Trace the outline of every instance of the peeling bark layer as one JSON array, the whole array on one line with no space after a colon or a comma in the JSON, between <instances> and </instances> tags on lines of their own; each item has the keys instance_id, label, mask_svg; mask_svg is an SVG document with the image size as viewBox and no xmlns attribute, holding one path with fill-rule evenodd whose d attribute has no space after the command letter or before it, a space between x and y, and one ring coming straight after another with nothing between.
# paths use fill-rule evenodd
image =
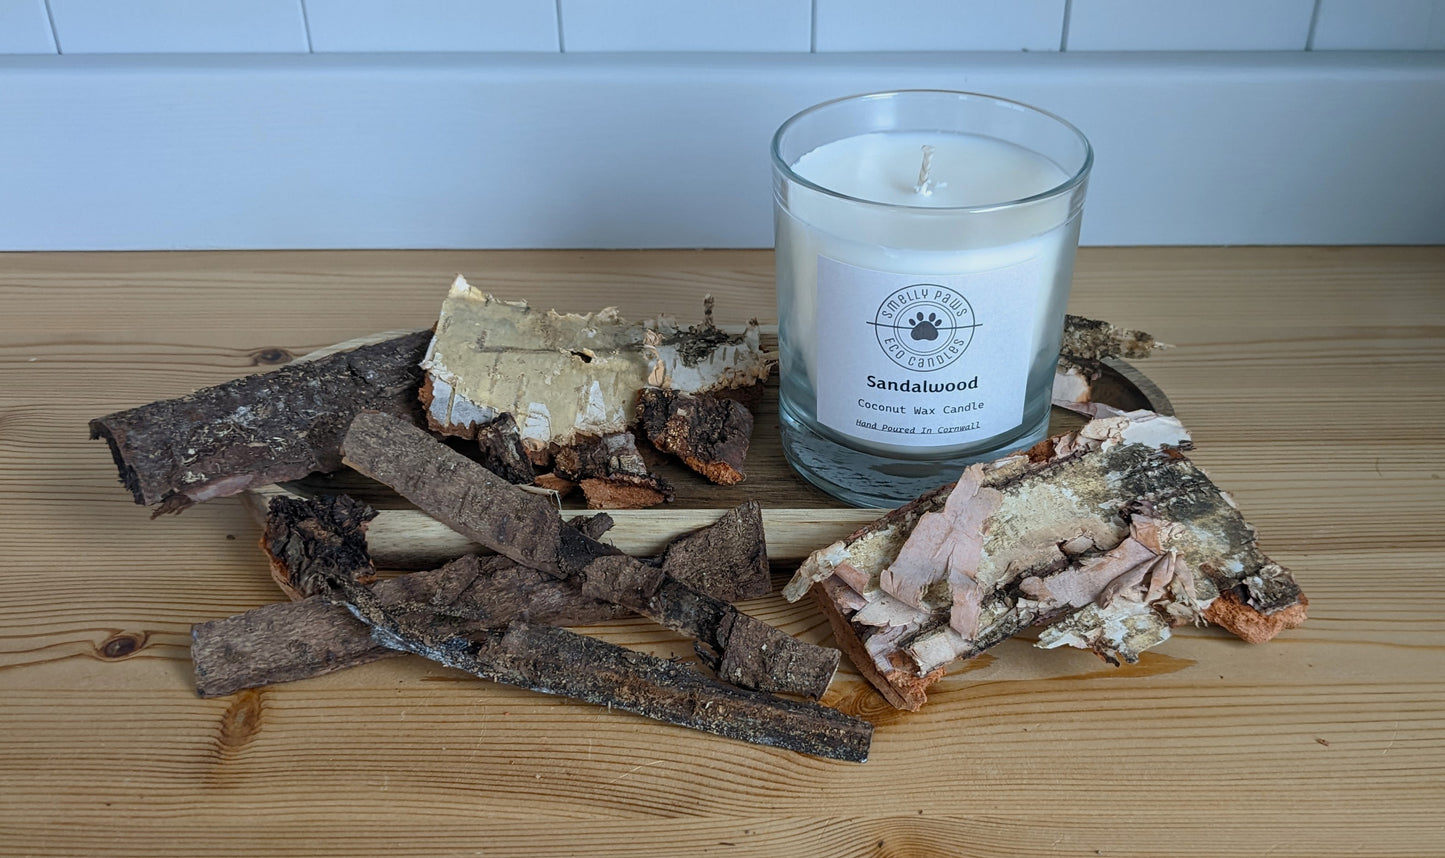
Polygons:
<instances>
[{"instance_id":1,"label":"peeling bark layer","mask_svg":"<svg viewBox=\"0 0 1445 858\"><path fill-rule=\"evenodd\" d=\"M630 324L610 308L590 315L535 311L524 302L506 302L474 289L458 276L443 303L436 334L423 361L428 380L421 393L432 427L444 433L470 437L475 426L502 412L514 413L525 441L542 445L571 443L578 435L604 436L627 429L639 390L647 386L669 387L687 392L705 392L750 386L767 378L774 360L761 350L756 324L735 336L709 325L682 329L667 317Z\"/></svg>"},{"instance_id":2,"label":"peeling bark layer","mask_svg":"<svg viewBox=\"0 0 1445 858\"><path fill-rule=\"evenodd\" d=\"M422 373L418 366L431 335L422 331L238 379L181 397L111 414L90 422L91 437L104 439L109 445L123 483L140 505L161 504L159 512L177 511L198 502L239 493L248 488L340 468L340 442L352 417L361 410L374 410L419 422L416 396Z\"/></svg>"},{"instance_id":3,"label":"peeling bark layer","mask_svg":"<svg viewBox=\"0 0 1445 858\"><path fill-rule=\"evenodd\" d=\"M1178 422L1145 411L1095 420L1077 432L1048 439L1026 453L970 468L958 485L970 487L964 503L956 507L955 486L946 486L896 511L846 539L812 554L784 592L792 600L820 581L825 611L856 664L896 707L916 709L926 700L926 687L954 660L972 657L1032 624L1046 624L1039 646L1072 645L1091 649L1110 662L1137 660L1139 652L1168 638L1170 626L1213 619L1249 640L1262 640L1303 620L1305 600L1287 571L1260 553L1252 530L1229 498L1182 454L1188 439Z\"/></svg>"}]
</instances>

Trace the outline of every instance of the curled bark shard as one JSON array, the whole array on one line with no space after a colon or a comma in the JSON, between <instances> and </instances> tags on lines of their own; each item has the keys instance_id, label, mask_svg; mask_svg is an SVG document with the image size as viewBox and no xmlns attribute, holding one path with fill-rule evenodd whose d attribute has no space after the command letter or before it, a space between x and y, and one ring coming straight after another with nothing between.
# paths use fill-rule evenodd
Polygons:
<instances>
[{"instance_id":1,"label":"curled bark shard","mask_svg":"<svg viewBox=\"0 0 1445 858\"><path fill-rule=\"evenodd\" d=\"M746 478L743 471L754 423L752 413L739 401L702 394L692 395L659 388L645 388L639 393L638 413L639 423L648 440L658 449L676 456L690 468L715 483L733 486Z\"/></svg>"},{"instance_id":2,"label":"curled bark shard","mask_svg":"<svg viewBox=\"0 0 1445 858\"><path fill-rule=\"evenodd\" d=\"M854 662L894 705L915 710L926 700L926 688L955 659L971 657L1032 624L1046 624L1039 645L1088 647L1110 662L1135 661L1141 651L1166 639L1171 625L1212 620L1250 640L1259 640L1303 621L1305 600L1288 572L1259 552L1254 533L1229 498L1183 455L1189 440L1178 421L1144 411L1095 419L1078 431L1048 439L1029 451L969 469L957 487L946 486L894 512L861 531L810 556L784 591L797 599L815 582L824 582L818 599ZM956 526L969 509L949 510L956 491L977 499L988 489L999 499L979 528ZM948 577L955 563L973 574ZM975 566L972 534L982 532ZM898 595L917 600L917 605L905 605Z\"/></svg>"},{"instance_id":3,"label":"curled bark shard","mask_svg":"<svg viewBox=\"0 0 1445 858\"><path fill-rule=\"evenodd\" d=\"M577 578L586 583L590 593L625 606L724 654L728 645L728 631L740 613L725 602L692 589L666 573L655 583L637 561L562 525L555 508L547 500L513 487L411 424L380 414L364 413L356 417L343 443L346 464L389 486L423 510L470 539L511 559L558 578ZM777 631L768 663L778 670L766 680L766 689L820 698L838 663L838 651L811 645ZM746 671L741 678L751 682L755 677Z\"/></svg>"},{"instance_id":4,"label":"curled bark shard","mask_svg":"<svg viewBox=\"0 0 1445 858\"><path fill-rule=\"evenodd\" d=\"M90 436L108 442L122 482L140 505L160 504L158 512L178 511L196 502L237 494L245 489L340 468L340 442L352 417L362 409L380 411L409 420L420 421L416 397L422 374L419 364L431 335L421 331L234 380L181 397L110 414L90 422Z\"/></svg>"}]
</instances>

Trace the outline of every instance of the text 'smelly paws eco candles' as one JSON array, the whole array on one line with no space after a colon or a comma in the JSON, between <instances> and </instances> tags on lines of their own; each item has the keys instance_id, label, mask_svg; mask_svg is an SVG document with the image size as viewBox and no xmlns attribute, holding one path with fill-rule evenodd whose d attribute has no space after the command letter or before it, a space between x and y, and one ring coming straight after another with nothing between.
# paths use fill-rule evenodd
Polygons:
<instances>
[{"instance_id":1,"label":"text 'smelly paws eco candles'","mask_svg":"<svg viewBox=\"0 0 1445 858\"><path fill-rule=\"evenodd\" d=\"M1031 445L1047 433L1054 374L1092 152L1081 131L1057 117L1019 103L978 94L940 91L903 91L850 97L815 106L786 121L773 139L783 449L794 468L813 484L846 501L861 506L894 506L955 478L965 464Z\"/></svg>"}]
</instances>

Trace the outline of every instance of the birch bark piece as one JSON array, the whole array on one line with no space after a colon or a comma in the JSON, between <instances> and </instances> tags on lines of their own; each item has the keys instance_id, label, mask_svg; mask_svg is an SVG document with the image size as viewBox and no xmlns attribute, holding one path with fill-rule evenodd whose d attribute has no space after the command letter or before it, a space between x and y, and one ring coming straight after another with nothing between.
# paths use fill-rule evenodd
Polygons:
<instances>
[{"instance_id":1,"label":"birch bark piece","mask_svg":"<svg viewBox=\"0 0 1445 858\"><path fill-rule=\"evenodd\" d=\"M807 558L784 592L789 599L799 599L813 583L824 582L818 599L854 662L894 706L915 710L926 700L926 689L953 660L972 657L1034 623L1048 623L1039 645L1087 647L1114 663L1137 660L1139 652L1168 638L1170 626L1215 618L1250 641L1302 623L1306 601L1287 571L1260 552L1253 532L1231 500L1182 454L1189 440L1178 420L1144 411L1091 421L1079 431L1048 439L1028 452L971 469L973 483L993 492L968 499L984 512L982 550L955 552L950 527L923 527L927 521L968 521L974 509L948 509L954 486L944 486ZM936 569L889 574L899 557L941 557ZM977 598L972 620L959 630L959 598ZM889 588L919 603L911 606L890 595ZM1232 611L1211 608L1223 595ZM925 543L909 544L916 533Z\"/></svg>"},{"instance_id":2,"label":"birch bark piece","mask_svg":"<svg viewBox=\"0 0 1445 858\"><path fill-rule=\"evenodd\" d=\"M528 444L568 444L580 435L603 436L625 430L631 422L638 391L647 386L667 387L691 393L748 387L766 380L774 359L761 350L757 324L750 324L742 334L729 334L711 326L682 328L666 317L631 324L611 308L585 315L538 311L519 301L504 301L475 289L458 275L444 301L436 331L422 364L427 376L420 395L433 429L470 438L476 427L503 412L513 413Z\"/></svg>"}]
</instances>

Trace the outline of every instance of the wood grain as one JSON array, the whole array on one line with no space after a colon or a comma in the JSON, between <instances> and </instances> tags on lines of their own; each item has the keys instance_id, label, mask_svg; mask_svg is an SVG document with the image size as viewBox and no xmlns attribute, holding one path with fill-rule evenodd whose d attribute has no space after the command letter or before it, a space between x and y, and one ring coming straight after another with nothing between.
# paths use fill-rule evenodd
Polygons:
<instances>
[{"instance_id":1,"label":"wood grain","mask_svg":"<svg viewBox=\"0 0 1445 858\"><path fill-rule=\"evenodd\" d=\"M1071 310L1143 328L1179 346L1144 365L1195 434L1198 460L1258 525L1263 549L1292 568L1313 602L1309 623L1260 648L1189 628L1134 666L1113 670L1085 653L1037 650L1017 639L944 681L922 713L893 713L854 673L844 670L825 699L878 724L871 762L859 767L756 748L476 681L408 657L214 701L194 697L187 651L189 625L276 600L247 510L231 498L152 522L118 484L104 444L85 440L87 418L231 378L349 336L431 323L450 276L459 271L501 293L573 310L611 303L636 316L667 309L685 317L712 291L721 321L772 320L771 257L759 252L420 252L0 255L0 816L0 855L560 855L1196 855L1397 856L1445 854L1445 573L1442 569L1445 461L1445 250L1435 248L1082 250ZM771 597L744 603L745 610L815 643L828 641L827 626L811 607ZM831 506L774 463L749 476L770 509ZM666 656L691 657L685 641L637 619L588 632Z\"/></svg>"}]
</instances>

